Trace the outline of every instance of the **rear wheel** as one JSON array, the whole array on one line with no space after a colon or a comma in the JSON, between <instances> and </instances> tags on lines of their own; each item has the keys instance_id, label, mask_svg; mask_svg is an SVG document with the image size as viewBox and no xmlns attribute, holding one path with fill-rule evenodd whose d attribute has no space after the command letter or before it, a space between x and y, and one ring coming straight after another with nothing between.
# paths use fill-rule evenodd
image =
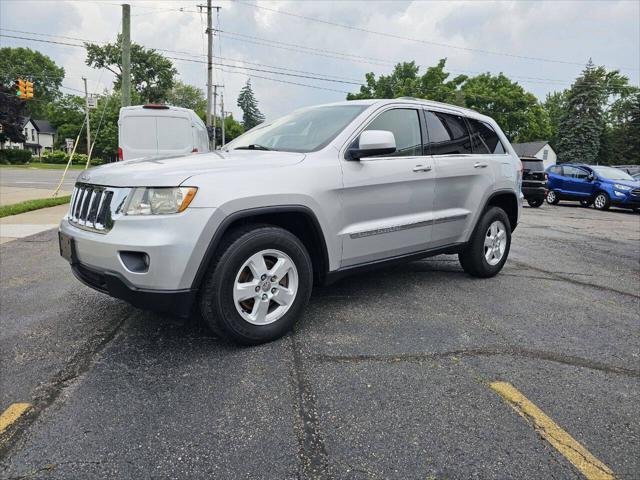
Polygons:
<instances>
[{"instance_id":1,"label":"rear wheel","mask_svg":"<svg viewBox=\"0 0 640 480\"><path fill-rule=\"evenodd\" d=\"M556 205L559 203L559 199L557 194L554 190L550 190L547 194L546 199L547 202L552 205Z\"/></svg>"},{"instance_id":2,"label":"rear wheel","mask_svg":"<svg viewBox=\"0 0 640 480\"><path fill-rule=\"evenodd\" d=\"M541 198L538 198L534 199L527 199L527 202L529 206L533 208L537 208L541 206L542 205L544 200Z\"/></svg>"},{"instance_id":3,"label":"rear wheel","mask_svg":"<svg viewBox=\"0 0 640 480\"><path fill-rule=\"evenodd\" d=\"M203 318L215 333L240 344L255 345L279 338L290 330L302 312L310 296L312 285L312 266L310 258L304 246L296 236L281 228L269 226L249 226L232 233L225 238L211 269L208 273L200 293L200 305Z\"/></svg>"},{"instance_id":4,"label":"rear wheel","mask_svg":"<svg viewBox=\"0 0 640 480\"><path fill-rule=\"evenodd\" d=\"M593 203L595 208L599 210L605 210L609 209L610 205L610 199L608 195L604 192L599 192L594 199Z\"/></svg>"},{"instance_id":5,"label":"rear wheel","mask_svg":"<svg viewBox=\"0 0 640 480\"><path fill-rule=\"evenodd\" d=\"M497 207L490 207L480 220L469 243L463 251L459 253L459 260L465 272L473 276L483 278L495 276L505 264L510 249L511 235L510 223L507 214L501 209Z\"/></svg>"},{"instance_id":6,"label":"rear wheel","mask_svg":"<svg viewBox=\"0 0 640 480\"><path fill-rule=\"evenodd\" d=\"M580 200L580 204L581 206L586 208L590 207L593 203L593 201L591 200Z\"/></svg>"}]
</instances>

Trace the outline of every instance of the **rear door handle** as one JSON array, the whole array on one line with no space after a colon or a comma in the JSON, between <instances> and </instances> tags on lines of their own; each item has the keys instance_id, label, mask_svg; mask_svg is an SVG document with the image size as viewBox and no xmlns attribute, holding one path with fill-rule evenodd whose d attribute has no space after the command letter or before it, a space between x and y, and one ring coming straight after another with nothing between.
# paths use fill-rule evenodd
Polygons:
<instances>
[{"instance_id":1,"label":"rear door handle","mask_svg":"<svg viewBox=\"0 0 640 480\"><path fill-rule=\"evenodd\" d=\"M413 172L428 172L432 170L432 167L428 165L417 165L413 168Z\"/></svg>"},{"instance_id":2,"label":"rear door handle","mask_svg":"<svg viewBox=\"0 0 640 480\"><path fill-rule=\"evenodd\" d=\"M484 168L488 167L488 163L483 163L477 162L474 164L474 168Z\"/></svg>"}]
</instances>

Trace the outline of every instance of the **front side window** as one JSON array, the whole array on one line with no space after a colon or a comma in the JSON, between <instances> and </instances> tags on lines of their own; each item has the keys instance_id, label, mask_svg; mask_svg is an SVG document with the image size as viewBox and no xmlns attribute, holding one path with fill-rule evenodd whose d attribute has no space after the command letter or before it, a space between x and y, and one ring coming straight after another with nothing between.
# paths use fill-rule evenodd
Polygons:
<instances>
[{"instance_id":1,"label":"front side window","mask_svg":"<svg viewBox=\"0 0 640 480\"><path fill-rule=\"evenodd\" d=\"M428 143L431 155L469 154L472 153L471 140L464 118L460 116L438 112L425 111L426 122L428 137Z\"/></svg>"},{"instance_id":2,"label":"front side window","mask_svg":"<svg viewBox=\"0 0 640 480\"><path fill-rule=\"evenodd\" d=\"M383 130L390 131L394 134L396 145L396 152L383 156L417 156L422 155L422 141L418 110L412 109L393 109L382 113L365 128L365 130Z\"/></svg>"},{"instance_id":3,"label":"front side window","mask_svg":"<svg viewBox=\"0 0 640 480\"><path fill-rule=\"evenodd\" d=\"M504 154L505 150L497 134L489 124L475 119L467 118L470 127L473 153L480 154Z\"/></svg>"},{"instance_id":4,"label":"front side window","mask_svg":"<svg viewBox=\"0 0 640 480\"><path fill-rule=\"evenodd\" d=\"M314 107L300 110L280 118L271 123L261 125L245 133L226 145L225 149L231 150L235 149L268 150L308 153L325 147L350 123L363 111L369 106L366 105L332 105L334 106Z\"/></svg>"}]
</instances>

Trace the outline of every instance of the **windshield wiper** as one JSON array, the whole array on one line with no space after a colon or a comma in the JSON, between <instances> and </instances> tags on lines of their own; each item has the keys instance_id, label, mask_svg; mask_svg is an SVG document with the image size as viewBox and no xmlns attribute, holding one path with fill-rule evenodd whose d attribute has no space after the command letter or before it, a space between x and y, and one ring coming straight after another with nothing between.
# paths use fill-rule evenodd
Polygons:
<instances>
[{"instance_id":1,"label":"windshield wiper","mask_svg":"<svg viewBox=\"0 0 640 480\"><path fill-rule=\"evenodd\" d=\"M265 146L258 144L252 144L245 146L237 147L236 150L246 149L247 150L262 150L267 151L271 150L271 149Z\"/></svg>"}]
</instances>

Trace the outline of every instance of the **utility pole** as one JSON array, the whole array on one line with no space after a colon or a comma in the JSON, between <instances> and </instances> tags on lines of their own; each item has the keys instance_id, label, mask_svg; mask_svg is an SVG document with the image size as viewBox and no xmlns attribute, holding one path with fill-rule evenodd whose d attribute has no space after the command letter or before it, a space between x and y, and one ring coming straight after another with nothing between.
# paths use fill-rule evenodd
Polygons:
<instances>
[{"instance_id":1,"label":"utility pole","mask_svg":"<svg viewBox=\"0 0 640 480\"><path fill-rule=\"evenodd\" d=\"M213 19L212 10L216 9L218 12L221 7L217 6L212 6L212 0L207 0L207 5L198 5L199 9L206 8L207 10L207 29L206 31L208 40L207 63L207 100L206 123L209 131L213 125L213 140L210 142L215 150L215 97L212 102L213 74L213 35L214 31L213 26ZM212 120L212 110L213 112L213 123Z\"/></svg>"},{"instance_id":2,"label":"utility pole","mask_svg":"<svg viewBox=\"0 0 640 480\"><path fill-rule=\"evenodd\" d=\"M121 38L122 46L122 80L121 84L122 92L122 107L130 106L131 102L131 83L130 60L130 4L122 4L122 34Z\"/></svg>"},{"instance_id":3,"label":"utility pole","mask_svg":"<svg viewBox=\"0 0 640 480\"><path fill-rule=\"evenodd\" d=\"M91 152L90 130L89 113L89 103L88 99L87 80L85 77L82 77L83 82L84 82L85 100L86 127L87 147L87 155L89 156Z\"/></svg>"},{"instance_id":4,"label":"utility pole","mask_svg":"<svg viewBox=\"0 0 640 480\"><path fill-rule=\"evenodd\" d=\"M221 116L222 130L221 147L224 147L225 143L225 117L224 104L224 100L223 93L221 93Z\"/></svg>"}]
</instances>

